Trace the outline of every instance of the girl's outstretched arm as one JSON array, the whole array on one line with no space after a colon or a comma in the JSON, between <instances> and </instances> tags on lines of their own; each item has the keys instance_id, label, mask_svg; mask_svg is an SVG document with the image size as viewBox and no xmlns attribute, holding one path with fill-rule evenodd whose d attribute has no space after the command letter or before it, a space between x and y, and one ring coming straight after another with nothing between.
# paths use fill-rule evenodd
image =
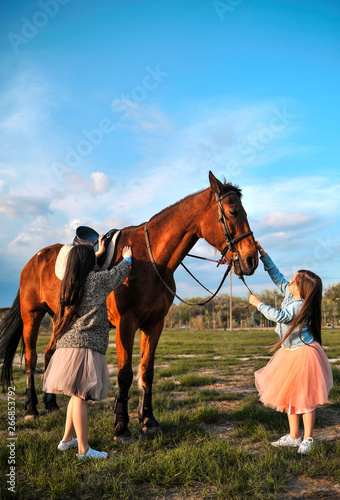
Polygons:
<instances>
[{"instance_id":1,"label":"girl's outstretched arm","mask_svg":"<svg viewBox=\"0 0 340 500\"><path fill-rule=\"evenodd\" d=\"M256 296L252 295L249 298L249 303L256 307L267 319L273 321L277 323L284 323L286 324L291 322L301 309L302 301L295 301L282 310L277 310L274 308L261 302Z\"/></svg>"},{"instance_id":2,"label":"girl's outstretched arm","mask_svg":"<svg viewBox=\"0 0 340 500\"><path fill-rule=\"evenodd\" d=\"M281 273L267 253L262 248L258 241L256 241L257 247L260 253L261 259L264 265L264 268L268 273L270 277L276 286L280 289L283 294L285 294L287 286L290 284Z\"/></svg>"}]
</instances>

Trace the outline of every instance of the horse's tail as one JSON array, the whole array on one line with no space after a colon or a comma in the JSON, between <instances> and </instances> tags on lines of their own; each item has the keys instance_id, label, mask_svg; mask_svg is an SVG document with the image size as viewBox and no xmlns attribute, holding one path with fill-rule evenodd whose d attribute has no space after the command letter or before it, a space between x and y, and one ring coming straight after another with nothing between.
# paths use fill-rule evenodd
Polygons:
<instances>
[{"instance_id":1,"label":"horse's tail","mask_svg":"<svg viewBox=\"0 0 340 500\"><path fill-rule=\"evenodd\" d=\"M19 290L12 306L1 323L0 326L0 359L3 363L1 372L0 383L3 388L8 387L13 379L12 367L14 356L18 346L19 342L23 337L23 323L20 311L20 301ZM24 344L21 351L24 352Z\"/></svg>"}]
</instances>

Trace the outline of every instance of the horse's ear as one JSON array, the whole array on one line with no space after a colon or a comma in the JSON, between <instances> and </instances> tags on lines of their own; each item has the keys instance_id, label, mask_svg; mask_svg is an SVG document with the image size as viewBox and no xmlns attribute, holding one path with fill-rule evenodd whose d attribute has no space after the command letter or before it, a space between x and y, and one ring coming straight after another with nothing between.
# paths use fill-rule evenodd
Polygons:
<instances>
[{"instance_id":1,"label":"horse's ear","mask_svg":"<svg viewBox=\"0 0 340 500\"><path fill-rule=\"evenodd\" d=\"M215 177L211 171L209 171L209 177L210 185L213 191L219 195L221 195L223 192L224 188L222 183Z\"/></svg>"}]
</instances>

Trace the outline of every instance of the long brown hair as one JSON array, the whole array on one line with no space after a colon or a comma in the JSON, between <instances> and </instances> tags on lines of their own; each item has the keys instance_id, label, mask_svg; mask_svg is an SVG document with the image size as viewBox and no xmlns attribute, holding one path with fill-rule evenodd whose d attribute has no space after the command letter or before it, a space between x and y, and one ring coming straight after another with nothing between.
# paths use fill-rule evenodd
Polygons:
<instances>
[{"instance_id":1,"label":"long brown hair","mask_svg":"<svg viewBox=\"0 0 340 500\"><path fill-rule=\"evenodd\" d=\"M303 304L301 309L295 318L293 319L290 327L284 338L274 345L271 350L275 350L276 348L281 346L283 342L289 338L292 334L294 329L299 325L299 338L303 341L301 334L303 326L306 322L309 331L313 335L313 339L322 345L321 330L321 316L322 286L322 282L319 276L312 272L307 270L299 270L295 276L295 283L297 286L301 299L303 299Z\"/></svg>"},{"instance_id":2,"label":"long brown hair","mask_svg":"<svg viewBox=\"0 0 340 500\"><path fill-rule=\"evenodd\" d=\"M95 263L95 253L92 247L83 244L74 246L69 253L65 271L64 277L61 283L56 313L53 319L54 325L54 329L53 333L54 339L54 343L61 338L67 329L75 319L77 315L77 307L80 303L83 296L85 284L88 274L94 269Z\"/></svg>"}]
</instances>

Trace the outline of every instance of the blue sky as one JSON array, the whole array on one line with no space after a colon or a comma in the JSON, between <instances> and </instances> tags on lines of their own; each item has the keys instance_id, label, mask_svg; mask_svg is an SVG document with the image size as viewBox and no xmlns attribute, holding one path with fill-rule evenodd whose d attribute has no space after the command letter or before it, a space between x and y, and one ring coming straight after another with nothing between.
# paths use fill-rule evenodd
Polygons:
<instances>
[{"instance_id":1,"label":"blue sky","mask_svg":"<svg viewBox=\"0 0 340 500\"><path fill-rule=\"evenodd\" d=\"M249 222L256 235L288 278L300 267L310 268L321 276L326 286L340 281L339 260L339 100L340 5L337 1L291 0L195 0L119 0L92 2L85 0L43 0L18 2L1 2L0 55L0 229L0 306L10 305L17 291L21 268L40 248L57 242L70 243L77 225L90 225L102 233L111 228L141 223L165 207L186 195L208 186L208 173L211 169L217 177L238 184L242 189ZM214 289L218 284L222 270L210 264L187 259L186 263L209 288ZM204 294L179 269L176 278L179 294L188 297ZM260 264L258 271L248 281L255 292L272 287ZM211 257L215 252L201 240L194 252ZM234 278L235 294L247 295L242 283Z\"/></svg>"}]
</instances>

